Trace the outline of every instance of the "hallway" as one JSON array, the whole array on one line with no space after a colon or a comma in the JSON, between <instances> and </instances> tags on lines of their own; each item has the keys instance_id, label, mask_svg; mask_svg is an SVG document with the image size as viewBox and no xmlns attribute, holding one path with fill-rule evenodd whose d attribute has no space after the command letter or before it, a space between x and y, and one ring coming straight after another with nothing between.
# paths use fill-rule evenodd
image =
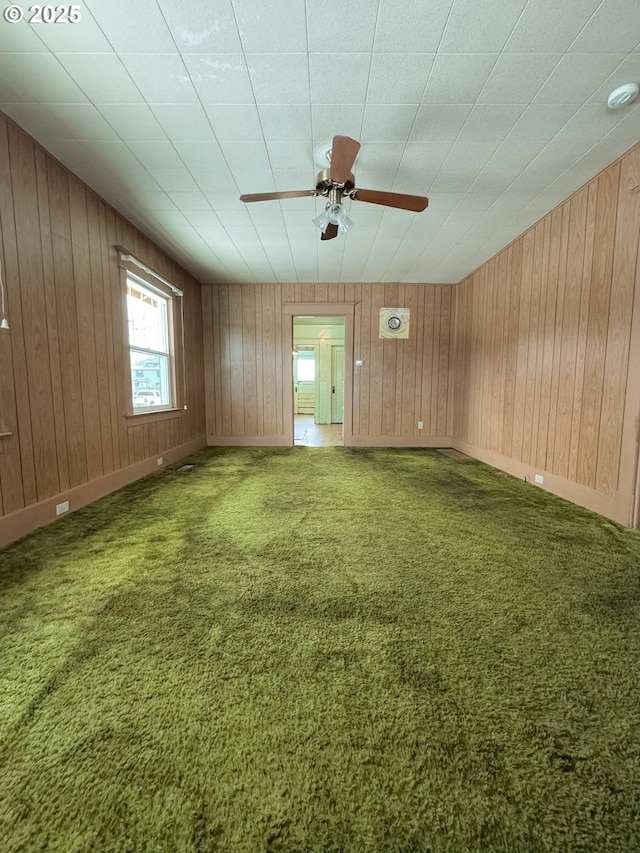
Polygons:
<instances>
[{"instance_id":1,"label":"hallway","mask_svg":"<svg viewBox=\"0 0 640 853\"><path fill-rule=\"evenodd\" d=\"M342 424L315 424L313 415L294 415L294 445L299 446L343 446L343 441Z\"/></svg>"}]
</instances>

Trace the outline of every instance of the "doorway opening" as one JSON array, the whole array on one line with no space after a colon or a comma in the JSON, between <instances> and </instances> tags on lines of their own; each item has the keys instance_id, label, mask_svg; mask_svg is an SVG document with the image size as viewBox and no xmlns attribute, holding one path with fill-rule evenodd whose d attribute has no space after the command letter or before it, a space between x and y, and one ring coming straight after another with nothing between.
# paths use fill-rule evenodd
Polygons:
<instances>
[{"instance_id":1,"label":"doorway opening","mask_svg":"<svg viewBox=\"0 0 640 853\"><path fill-rule=\"evenodd\" d=\"M345 316L293 316L293 390L294 444L304 446L342 446L344 442L344 378Z\"/></svg>"}]
</instances>

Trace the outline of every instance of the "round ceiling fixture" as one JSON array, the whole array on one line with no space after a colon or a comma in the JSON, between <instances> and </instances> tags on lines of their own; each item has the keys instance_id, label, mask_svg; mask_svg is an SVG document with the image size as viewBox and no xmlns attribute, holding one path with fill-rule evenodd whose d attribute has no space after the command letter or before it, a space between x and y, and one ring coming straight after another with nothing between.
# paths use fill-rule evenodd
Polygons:
<instances>
[{"instance_id":1,"label":"round ceiling fixture","mask_svg":"<svg viewBox=\"0 0 640 853\"><path fill-rule=\"evenodd\" d=\"M611 109L618 109L632 102L638 96L640 89L638 85L634 83L629 83L621 86L612 91L608 97L607 105Z\"/></svg>"},{"instance_id":2,"label":"round ceiling fixture","mask_svg":"<svg viewBox=\"0 0 640 853\"><path fill-rule=\"evenodd\" d=\"M332 141L328 141L317 145L314 149L313 156L314 164L321 170L329 169L331 164L331 155Z\"/></svg>"}]
</instances>

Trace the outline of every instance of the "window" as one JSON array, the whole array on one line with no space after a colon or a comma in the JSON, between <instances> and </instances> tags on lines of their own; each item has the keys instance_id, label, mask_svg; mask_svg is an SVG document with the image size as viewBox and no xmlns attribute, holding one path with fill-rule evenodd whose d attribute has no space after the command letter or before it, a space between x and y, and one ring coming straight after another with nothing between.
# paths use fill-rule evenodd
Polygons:
<instances>
[{"instance_id":1,"label":"window","mask_svg":"<svg viewBox=\"0 0 640 853\"><path fill-rule=\"evenodd\" d=\"M127 272L127 306L133 413L172 407L173 386L171 348L171 315L169 298Z\"/></svg>"},{"instance_id":2,"label":"window","mask_svg":"<svg viewBox=\"0 0 640 853\"><path fill-rule=\"evenodd\" d=\"M298 381L315 381L315 361L313 352L299 352L297 362L297 377Z\"/></svg>"}]
</instances>

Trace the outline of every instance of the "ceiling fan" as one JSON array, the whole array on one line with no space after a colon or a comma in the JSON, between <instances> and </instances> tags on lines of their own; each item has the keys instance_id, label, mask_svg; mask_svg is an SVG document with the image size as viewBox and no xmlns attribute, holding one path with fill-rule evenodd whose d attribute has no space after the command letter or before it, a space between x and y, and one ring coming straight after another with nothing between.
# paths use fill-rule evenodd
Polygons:
<instances>
[{"instance_id":1,"label":"ceiling fan","mask_svg":"<svg viewBox=\"0 0 640 853\"><path fill-rule=\"evenodd\" d=\"M332 146L327 156L330 166L317 174L315 189L310 190L275 192L241 195L240 200L246 203L291 198L323 196L328 199L325 210L317 217L313 221L322 232L322 240L334 239L340 232L345 233L352 224L342 203L344 197L359 201L418 212L424 211L428 204L428 199L421 196L356 188L354 175L350 172L361 146L357 141L347 136L335 135L333 139Z\"/></svg>"}]
</instances>

